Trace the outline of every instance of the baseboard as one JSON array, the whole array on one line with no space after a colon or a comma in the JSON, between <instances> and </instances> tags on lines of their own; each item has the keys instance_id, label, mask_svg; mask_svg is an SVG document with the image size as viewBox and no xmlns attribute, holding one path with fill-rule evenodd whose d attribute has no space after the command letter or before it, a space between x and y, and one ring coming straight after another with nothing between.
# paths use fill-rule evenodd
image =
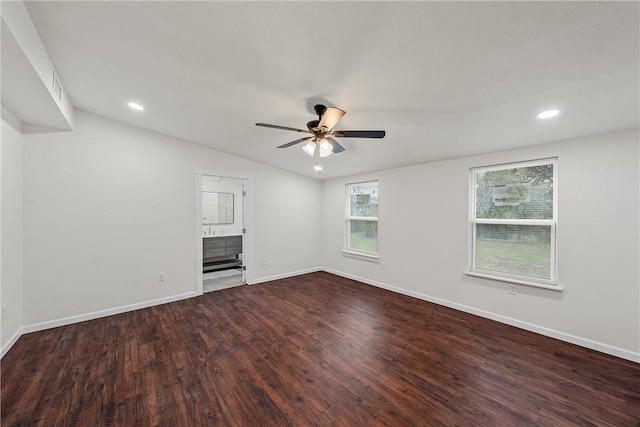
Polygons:
<instances>
[{"instance_id":1,"label":"baseboard","mask_svg":"<svg viewBox=\"0 0 640 427\"><path fill-rule=\"evenodd\" d=\"M327 268L319 269L326 272L398 293L406 295L471 314L475 315L546 336L607 354L638 363L640 363L640 352L635 352L569 334L490 312L421 293L404 289L391 285Z\"/></svg>"},{"instance_id":2,"label":"baseboard","mask_svg":"<svg viewBox=\"0 0 640 427\"><path fill-rule=\"evenodd\" d=\"M154 306L181 300L193 297L198 296L198 292L192 291L185 293L171 296L118 307L98 311L85 314L58 319L25 326L22 328L24 333L29 333L52 328L104 317Z\"/></svg>"},{"instance_id":3,"label":"baseboard","mask_svg":"<svg viewBox=\"0 0 640 427\"><path fill-rule=\"evenodd\" d=\"M157 299L142 302L98 311L34 324L26 325L19 329L9 341L0 351L0 358L4 356L20 337L25 334L67 325L100 318L163 304L177 301L194 297L199 295L196 291L185 293Z\"/></svg>"},{"instance_id":4,"label":"baseboard","mask_svg":"<svg viewBox=\"0 0 640 427\"><path fill-rule=\"evenodd\" d=\"M282 279L298 276L300 275L312 273L320 271L327 271L321 267L315 267L308 269L278 275L268 276L251 280L249 283L251 285Z\"/></svg>"},{"instance_id":5,"label":"baseboard","mask_svg":"<svg viewBox=\"0 0 640 427\"><path fill-rule=\"evenodd\" d=\"M0 359L4 356L17 341L22 335L24 332L21 330L24 328L19 328L13 335L5 345L0 348Z\"/></svg>"}]
</instances>

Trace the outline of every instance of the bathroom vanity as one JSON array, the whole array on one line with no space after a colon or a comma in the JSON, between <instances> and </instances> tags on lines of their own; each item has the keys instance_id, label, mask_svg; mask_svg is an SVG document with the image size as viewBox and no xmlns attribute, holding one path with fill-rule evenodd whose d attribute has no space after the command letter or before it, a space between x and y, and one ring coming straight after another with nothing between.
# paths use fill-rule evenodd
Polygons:
<instances>
[{"instance_id":1,"label":"bathroom vanity","mask_svg":"<svg viewBox=\"0 0 640 427\"><path fill-rule=\"evenodd\" d=\"M242 235L231 235L227 236L207 237L203 238L203 272L214 271L243 266L241 257L242 251Z\"/></svg>"}]
</instances>

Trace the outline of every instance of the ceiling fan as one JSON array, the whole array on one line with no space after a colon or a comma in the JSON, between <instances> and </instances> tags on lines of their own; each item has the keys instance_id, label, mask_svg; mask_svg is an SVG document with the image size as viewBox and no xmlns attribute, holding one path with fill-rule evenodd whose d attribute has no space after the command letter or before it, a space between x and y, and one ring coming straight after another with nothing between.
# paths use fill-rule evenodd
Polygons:
<instances>
[{"instance_id":1,"label":"ceiling fan","mask_svg":"<svg viewBox=\"0 0 640 427\"><path fill-rule=\"evenodd\" d=\"M314 106L314 111L318 116L318 120L312 120L307 123L307 129L301 129L277 125L261 123L255 123L258 126L286 130L303 133L311 134L311 136L304 137L279 146L276 148L286 148L310 140L303 148L306 153L312 156L326 157L334 153L340 153L346 149L333 138L382 138L386 135L384 130L333 130L334 127L345 114L344 110L319 104Z\"/></svg>"}]
</instances>

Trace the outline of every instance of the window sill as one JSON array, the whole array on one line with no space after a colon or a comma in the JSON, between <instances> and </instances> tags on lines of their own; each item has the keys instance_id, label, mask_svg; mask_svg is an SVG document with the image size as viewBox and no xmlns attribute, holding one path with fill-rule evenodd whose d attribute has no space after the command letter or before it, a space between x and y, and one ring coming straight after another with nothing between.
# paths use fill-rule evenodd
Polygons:
<instances>
[{"instance_id":1,"label":"window sill","mask_svg":"<svg viewBox=\"0 0 640 427\"><path fill-rule=\"evenodd\" d=\"M377 255L372 255L346 250L342 250L342 255L345 257L353 258L363 260L365 261L378 263L379 261L379 256Z\"/></svg>"},{"instance_id":2,"label":"window sill","mask_svg":"<svg viewBox=\"0 0 640 427\"><path fill-rule=\"evenodd\" d=\"M548 284L531 281L503 276L493 275L489 273L485 273L474 271L465 271L465 275L500 281L522 285L546 289L549 290L562 292L564 289L559 285L551 282Z\"/></svg>"}]
</instances>

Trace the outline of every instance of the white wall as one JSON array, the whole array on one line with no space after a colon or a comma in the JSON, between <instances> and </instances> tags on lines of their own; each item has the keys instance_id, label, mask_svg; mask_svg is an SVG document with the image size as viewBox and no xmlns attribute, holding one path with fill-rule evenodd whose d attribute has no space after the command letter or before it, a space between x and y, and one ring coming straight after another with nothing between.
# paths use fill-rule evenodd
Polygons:
<instances>
[{"instance_id":1,"label":"white wall","mask_svg":"<svg viewBox=\"0 0 640 427\"><path fill-rule=\"evenodd\" d=\"M442 303L628 358L640 361L639 203L639 135L638 130L503 152L379 172L367 175L324 181L323 265L333 271L371 283ZM517 295L509 295L507 283L465 276L468 253L468 173L469 167L557 156L559 177L558 274L564 293L517 285ZM384 269L378 264L342 256L344 217L344 183L380 179L379 247Z\"/></svg>"},{"instance_id":2,"label":"white wall","mask_svg":"<svg viewBox=\"0 0 640 427\"><path fill-rule=\"evenodd\" d=\"M234 196L233 205L234 203L234 220L232 224L221 224L203 225L203 237L219 236L224 235L241 235L243 227L243 180L237 178L202 176L202 192L215 192L232 193Z\"/></svg>"},{"instance_id":3,"label":"white wall","mask_svg":"<svg viewBox=\"0 0 640 427\"><path fill-rule=\"evenodd\" d=\"M24 325L31 325L194 292L196 288L196 226L194 170L215 170L254 175L254 281L319 267L319 227L307 227L308 221L320 223L322 188L318 181L123 124L80 111L75 111L74 132L25 135L24 156ZM166 273L166 282L157 283L157 272ZM295 201L287 200L290 194L299 195ZM258 261L264 257L270 261L264 266Z\"/></svg>"},{"instance_id":4,"label":"white wall","mask_svg":"<svg viewBox=\"0 0 640 427\"><path fill-rule=\"evenodd\" d=\"M9 112L3 108L2 116L0 152L1 164L1 190L0 239L1 243L0 254L0 304L6 308L6 319L1 320L0 346L2 350L18 337L18 332L22 325L22 293L23 271L23 180L22 176L23 162L23 139L20 122Z\"/></svg>"}]
</instances>

